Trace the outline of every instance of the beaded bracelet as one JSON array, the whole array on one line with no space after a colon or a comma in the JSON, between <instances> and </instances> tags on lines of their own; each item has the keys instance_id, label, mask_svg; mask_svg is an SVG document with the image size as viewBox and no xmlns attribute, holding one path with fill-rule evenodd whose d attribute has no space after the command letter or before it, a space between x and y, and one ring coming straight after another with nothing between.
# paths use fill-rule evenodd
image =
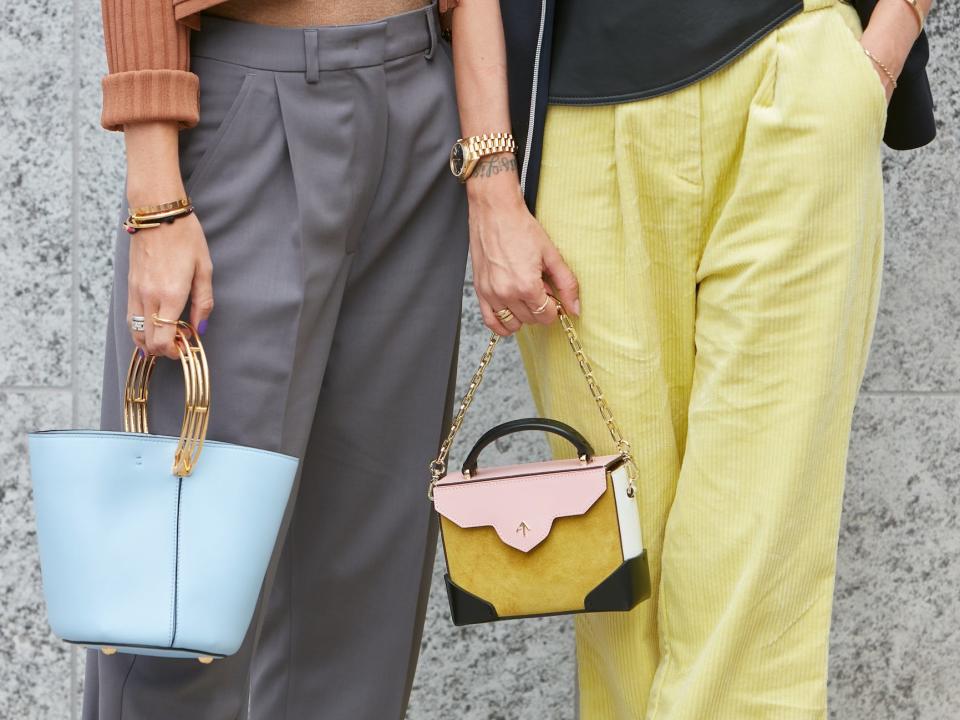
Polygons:
<instances>
[{"instance_id":1,"label":"beaded bracelet","mask_svg":"<svg viewBox=\"0 0 960 720\"><path fill-rule=\"evenodd\" d=\"M863 51L866 55L870 59L879 66L884 73L889 79L892 85L893 89L897 89L897 80L887 66L878 59L871 51L864 47L863 46Z\"/></svg>"}]
</instances>

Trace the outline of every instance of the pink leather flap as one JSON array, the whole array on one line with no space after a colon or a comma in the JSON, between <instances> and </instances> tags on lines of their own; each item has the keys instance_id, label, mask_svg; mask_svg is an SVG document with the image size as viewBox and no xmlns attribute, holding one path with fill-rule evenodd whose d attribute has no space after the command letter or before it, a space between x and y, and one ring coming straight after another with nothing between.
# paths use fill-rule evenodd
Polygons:
<instances>
[{"instance_id":1,"label":"pink leather flap","mask_svg":"<svg viewBox=\"0 0 960 720\"><path fill-rule=\"evenodd\" d=\"M524 552L530 551L547 537L556 518L583 514L601 497L606 488L606 466L614 457L602 457L585 464L573 459L517 466L485 469L466 480L459 472L448 475L437 484L434 491L434 505L438 513L462 528L492 526L504 543Z\"/></svg>"}]
</instances>

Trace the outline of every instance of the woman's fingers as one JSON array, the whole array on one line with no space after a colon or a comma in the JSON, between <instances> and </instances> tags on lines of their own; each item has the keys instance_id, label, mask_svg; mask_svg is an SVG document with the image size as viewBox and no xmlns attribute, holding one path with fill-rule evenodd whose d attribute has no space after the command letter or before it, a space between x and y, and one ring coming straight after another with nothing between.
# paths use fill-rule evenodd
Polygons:
<instances>
[{"instance_id":1,"label":"woman's fingers","mask_svg":"<svg viewBox=\"0 0 960 720\"><path fill-rule=\"evenodd\" d=\"M128 326L134 345L142 351L146 351L145 333L146 327L148 321L144 315L142 303L138 294L128 285L127 318ZM132 317L143 318L143 330L134 330L131 325L131 321Z\"/></svg>"},{"instance_id":2,"label":"woman's fingers","mask_svg":"<svg viewBox=\"0 0 960 720\"><path fill-rule=\"evenodd\" d=\"M141 299L141 305L143 309L143 314L145 318L144 349L147 354L152 355L158 355L158 352L154 352L154 348L159 347L154 337L159 329L153 318L154 314L159 314L159 304L153 301L150 296L144 294Z\"/></svg>"},{"instance_id":3,"label":"woman's fingers","mask_svg":"<svg viewBox=\"0 0 960 720\"><path fill-rule=\"evenodd\" d=\"M558 250L551 243L544 251L543 257L545 273L556 293L556 297L561 303L566 311L576 316L580 316L579 286L575 276L563 259Z\"/></svg>"},{"instance_id":4,"label":"woman's fingers","mask_svg":"<svg viewBox=\"0 0 960 720\"><path fill-rule=\"evenodd\" d=\"M178 358L178 353L174 341L178 322L183 312L186 302L186 297L185 293L181 295L173 293L167 295L147 293L144 298L147 331L146 338L147 352L152 355L163 356L174 359Z\"/></svg>"},{"instance_id":5,"label":"woman's fingers","mask_svg":"<svg viewBox=\"0 0 960 720\"><path fill-rule=\"evenodd\" d=\"M501 303L495 313L502 326L511 334L520 330L523 323L518 316L520 304L515 302L512 307Z\"/></svg>"},{"instance_id":6,"label":"woman's fingers","mask_svg":"<svg viewBox=\"0 0 960 720\"><path fill-rule=\"evenodd\" d=\"M506 337L512 334L502 323L495 313L490 303L485 300L478 292L478 301L485 325L493 332L503 337Z\"/></svg>"},{"instance_id":7,"label":"woman's fingers","mask_svg":"<svg viewBox=\"0 0 960 720\"><path fill-rule=\"evenodd\" d=\"M176 359L178 354L174 341L177 327L176 323L182 314L185 302L176 303L175 301L165 300L160 303L157 313L157 321L153 316L148 320L154 325L153 344L150 348L151 354L165 356L172 359Z\"/></svg>"},{"instance_id":8,"label":"woman's fingers","mask_svg":"<svg viewBox=\"0 0 960 720\"><path fill-rule=\"evenodd\" d=\"M207 323L214 306L212 282L212 266L209 260L199 262L193 280L190 298L190 321L199 334L203 335L206 331Z\"/></svg>"},{"instance_id":9,"label":"woman's fingers","mask_svg":"<svg viewBox=\"0 0 960 720\"><path fill-rule=\"evenodd\" d=\"M543 289L541 299L536 305L530 304L527 305L534 322L547 325L553 323L557 318L556 300L549 294L546 288Z\"/></svg>"},{"instance_id":10,"label":"woman's fingers","mask_svg":"<svg viewBox=\"0 0 960 720\"><path fill-rule=\"evenodd\" d=\"M536 284L517 281L512 289L509 282L497 291L491 290L488 283L478 279L476 283L477 293L481 303L481 311L486 306L491 312L484 314L485 324L496 332L502 328L508 335L516 332L524 325L549 324L557 320L556 300L548 294L549 289L541 278L537 278Z\"/></svg>"}]
</instances>

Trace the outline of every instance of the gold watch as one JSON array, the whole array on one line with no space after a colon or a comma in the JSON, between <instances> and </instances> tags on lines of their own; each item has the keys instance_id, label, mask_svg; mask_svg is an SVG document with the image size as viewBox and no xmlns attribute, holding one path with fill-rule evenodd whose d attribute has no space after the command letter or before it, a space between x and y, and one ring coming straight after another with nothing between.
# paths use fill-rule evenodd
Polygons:
<instances>
[{"instance_id":1,"label":"gold watch","mask_svg":"<svg viewBox=\"0 0 960 720\"><path fill-rule=\"evenodd\" d=\"M483 157L499 153L507 152L511 153L516 152L516 143L511 133L492 133L456 140L450 153L450 168L453 175L462 182L466 182L474 170L479 160Z\"/></svg>"}]
</instances>

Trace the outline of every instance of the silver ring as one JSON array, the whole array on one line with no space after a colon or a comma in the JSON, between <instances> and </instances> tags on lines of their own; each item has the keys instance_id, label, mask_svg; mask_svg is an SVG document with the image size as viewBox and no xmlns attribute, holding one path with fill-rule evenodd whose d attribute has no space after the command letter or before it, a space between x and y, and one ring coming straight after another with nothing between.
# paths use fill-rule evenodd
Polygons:
<instances>
[{"instance_id":1,"label":"silver ring","mask_svg":"<svg viewBox=\"0 0 960 720\"><path fill-rule=\"evenodd\" d=\"M131 316L130 321L130 326L132 331L140 333L145 332L145 317L141 316Z\"/></svg>"}]
</instances>

